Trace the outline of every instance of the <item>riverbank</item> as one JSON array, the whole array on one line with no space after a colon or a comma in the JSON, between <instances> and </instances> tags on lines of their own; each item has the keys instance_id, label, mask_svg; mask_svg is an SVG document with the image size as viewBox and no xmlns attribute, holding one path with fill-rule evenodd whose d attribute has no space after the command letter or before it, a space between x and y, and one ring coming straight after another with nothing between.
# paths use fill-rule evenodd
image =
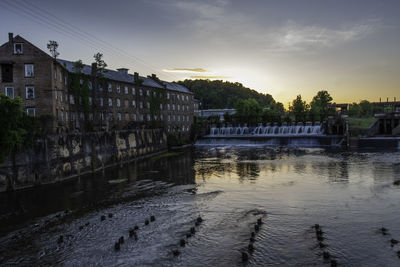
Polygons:
<instances>
[{"instance_id":1,"label":"riverbank","mask_svg":"<svg viewBox=\"0 0 400 267\"><path fill-rule=\"evenodd\" d=\"M0 166L0 191L5 191L11 188L17 190L29 187L43 185L60 182L78 177L84 174L93 173L102 169L150 156L167 151L167 138L163 129L138 129L113 132L109 132L78 134L48 136L46 139L38 140L33 149L23 151L16 155L15 161L10 159Z\"/></svg>"}]
</instances>

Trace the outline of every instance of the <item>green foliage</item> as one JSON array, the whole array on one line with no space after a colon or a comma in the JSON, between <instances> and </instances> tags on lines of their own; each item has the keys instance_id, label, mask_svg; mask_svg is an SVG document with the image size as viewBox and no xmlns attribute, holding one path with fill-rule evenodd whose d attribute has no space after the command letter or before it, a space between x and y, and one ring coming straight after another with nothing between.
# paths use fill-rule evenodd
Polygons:
<instances>
[{"instance_id":1,"label":"green foliage","mask_svg":"<svg viewBox=\"0 0 400 267\"><path fill-rule=\"evenodd\" d=\"M246 100L238 99L235 104L236 113L237 114L235 114L241 124L242 123L255 124L259 122L261 119L262 110L259 103L254 99L250 98Z\"/></svg>"},{"instance_id":2,"label":"green foliage","mask_svg":"<svg viewBox=\"0 0 400 267\"><path fill-rule=\"evenodd\" d=\"M83 60L78 60L73 63L73 67L77 73L81 73L82 69L83 69L84 65L82 61Z\"/></svg>"},{"instance_id":3,"label":"green foliage","mask_svg":"<svg viewBox=\"0 0 400 267\"><path fill-rule=\"evenodd\" d=\"M28 116L22 106L22 102L20 98L13 99L0 93L0 125L3 127L0 127L0 162L3 162L6 157L14 155L23 148L32 146L36 138L42 134L38 120L34 117Z\"/></svg>"},{"instance_id":4,"label":"green foliage","mask_svg":"<svg viewBox=\"0 0 400 267\"><path fill-rule=\"evenodd\" d=\"M48 48L51 54L54 58L55 60L60 53L57 50L59 45L58 44L56 41L49 40L49 44L48 42L47 47Z\"/></svg>"},{"instance_id":5,"label":"green foliage","mask_svg":"<svg viewBox=\"0 0 400 267\"><path fill-rule=\"evenodd\" d=\"M290 110L293 114L295 118L295 122L305 122L306 120L307 114L309 107L306 103L306 101L303 101L301 95L298 95L292 102L291 107L290 105Z\"/></svg>"},{"instance_id":6,"label":"green foliage","mask_svg":"<svg viewBox=\"0 0 400 267\"><path fill-rule=\"evenodd\" d=\"M106 62L103 59L103 54L98 52L94 56L95 61L97 65L97 71L98 69L97 74L99 76L103 76L101 75L103 71L104 71L107 66Z\"/></svg>"},{"instance_id":7,"label":"green foliage","mask_svg":"<svg viewBox=\"0 0 400 267\"><path fill-rule=\"evenodd\" d=\"M183 81L179 81L178 83L183 85L190 89L195 94L195 98L199 100L201 103L200 109L214 109L233 108L235 104L238 100L242 100L252 98L257 101L259 105L263 108L268 106L272 103L275 103L275 101L271 95L267 94L263 94L251 89L244 87L241 83L235 82L237 83L225 82L218 80L211 81L209 80L185 80Z\"/></svg>"},{"instance_id":8,"label":"green foliage","mask_svg":"<svg viewBox=\"0 0 400 267\"><path fill-rule=\"evenodd\" d=\"M359 104L355 103L352 103L349 108L349 116L354 117L361 117L372 116L374 112L374 108L372 104L369 101L365 100L361 100Z\"/></svg>"},{"instance_id":9,"label":"green foliage","mask_svg":"<svg viewBox=\"0 0 400 267\"><path fill-rule=\"evenodd\" d=\"M319 91L317 94L312 100L310 104L310 119L313 121L321 121L325 120L328 116L329 110L329 108L328 108L332 101L332 97L330 95L327 91L323 90L324 91Z\"/></svg>"}]
</instances>

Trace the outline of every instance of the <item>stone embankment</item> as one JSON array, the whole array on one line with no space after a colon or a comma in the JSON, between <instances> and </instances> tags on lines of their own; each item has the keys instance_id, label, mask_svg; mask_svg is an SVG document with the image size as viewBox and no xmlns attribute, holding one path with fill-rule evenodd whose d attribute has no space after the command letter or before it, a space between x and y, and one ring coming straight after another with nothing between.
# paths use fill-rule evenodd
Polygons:
<instances>
[{"instance_id":1,"label":"stone embankment","mask_svg":"<svg viewBox=\"0 0 400 267\"><path fill-rule=\"evenodd\" d=\"M0 192L11 188L18 189L37 185L57 182L76 177L87 173L94 172L106 167L130 161L167 151L167 137L165 133L162 129L138 129L133 130L79 134L69 134L49 136L42 140L38 140L33 148L22 152L16 155L15 161L9 159L0 166Z\"/></svg>"}]
</instances>

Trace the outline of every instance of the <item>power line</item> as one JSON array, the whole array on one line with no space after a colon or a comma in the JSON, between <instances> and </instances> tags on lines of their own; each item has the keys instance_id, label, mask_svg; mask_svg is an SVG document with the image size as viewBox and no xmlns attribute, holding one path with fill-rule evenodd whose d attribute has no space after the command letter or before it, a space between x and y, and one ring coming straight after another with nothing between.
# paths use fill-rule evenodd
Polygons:
<instances>
[{"instance_id":1,"label":"power line","mask_svg":"<svg viewBox=\"0 0 400 267\"><path fill-rule=\"evenodd\" d=\"M141 59L131 55L120 49L116 48L112 45L72 25L63 21L46 11L35 6L31 4L29 5L32 7L43 11L36 12L31 9L28 10L26 5L22 6L18 5L18 6L11 2L0 2L0 4L8 4L8 6L2 6L21 16L25 17L61 34L65 35L66 34L70 37L74 39L79 41L83 41L91 47L104 53L105 52L115 55L119 57L122 57L126 60L127 57L142 62L141 64L151 71L155 71L158 72L156 68L152 66L147 64ZM171 77L175 79L179 79L175 76L164 73L163 74ZM55 20L50 18L43 13L49 14L50 16L55 18ZM134 61L129 61L132 63Z\"/></svg>"}]
</instances>

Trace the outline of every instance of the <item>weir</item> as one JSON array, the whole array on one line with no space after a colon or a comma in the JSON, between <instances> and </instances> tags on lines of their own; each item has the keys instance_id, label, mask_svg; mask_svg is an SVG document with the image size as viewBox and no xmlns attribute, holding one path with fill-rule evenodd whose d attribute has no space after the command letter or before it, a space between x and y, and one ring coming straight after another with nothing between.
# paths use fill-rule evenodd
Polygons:
<instances>
[{"instance_id":1,"label":"weir","mask_svg":"<svg viewBox=\"0 0 400 267\"><path fill-rule=\"evenodd\" d=\"M339 147L345 145L344 139L343 135L328 135L324 133L324 127L319 123L312 124L310 121L305 124L301 123L293 124L284 123L280 125L268 123L265 125L260 124L256 127L240 126L235 126L211 127L209 135L204 136L204 137L196 142L196 145L201 146L215 146L226 145L231 146L242 145L271 146L316 147Z\"/></svg>"},{"instance_id":2,"label":"weir","mask_svg":"<svg viewBox=\"0 0 400 267\"><path fill-rule=\"evenodd\" d=\"M323 130L322 126L318 123L313 124L311 123L307 123L304 125L303 123L291 124L283 123L280 127L276 124L272 125L269 122L266 126L260 125L256 127L239 126L237 127L219 127L221 128L213 127L211 128L210 133L207 137L251 137L274 136L310 136L323 135Z\"/></svg>"}]
</instances>

